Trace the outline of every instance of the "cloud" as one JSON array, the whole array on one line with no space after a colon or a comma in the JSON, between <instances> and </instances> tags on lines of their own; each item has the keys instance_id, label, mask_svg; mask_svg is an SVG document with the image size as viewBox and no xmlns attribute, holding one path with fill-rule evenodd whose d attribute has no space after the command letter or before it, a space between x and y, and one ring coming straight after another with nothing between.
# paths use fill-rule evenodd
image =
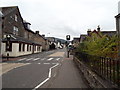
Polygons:
<instances>
[{"instance_id":1,"label":"cloud","mask_svg":"<svg viewBox=\"0 0 120 90\"><path fill-rule=\"evenodd\" d=\"M115 20L114 16L117 15L118 11L118 1L120 0L1 0L0 6L6 6L10 5L11 6L15 5L19 6L20 11L23 18L32 24L31 27L32 30L37 31L35 30L40 30L41 34L45 34L50 33L51 36L65 38L65 35L69 33L72 36L79 36L82 32L83 34L87 33L87 29L96 29L98 24L99 25L102 27L102 30L113 30L115 27Z\"/></svg>"}]
</instances>

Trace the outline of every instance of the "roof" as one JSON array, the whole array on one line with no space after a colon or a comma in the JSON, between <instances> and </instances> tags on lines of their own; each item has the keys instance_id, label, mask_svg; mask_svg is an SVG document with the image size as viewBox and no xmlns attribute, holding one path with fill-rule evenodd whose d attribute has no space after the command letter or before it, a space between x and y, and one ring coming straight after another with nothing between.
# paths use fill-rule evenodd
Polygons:
<instances>
[{"instance_id":1,"label":"roof","mask_svg":"<svg viewBox=\"0 0 120 90\"><path fill-rule=\"evenodd\" d=\"M19 36L11 35L10 41L15 42L19 42L31 44L40 45L42 44L38 43L37 43L33 41L20 37ZM1 41L6 42L8 40L5 38Z\"/></svg>"},{"instance_id":2,"label":"roof","mask_svg":"<svg viewBox=\"0 0 120 90\"><path fill-rule=\"evenodd\" d=\"M2 8L2 12L4 15L5 16L12 12L16 9L20 10L18 8L18 6L7 6L9 7L0 7L1 8Z\"/></svg>"},{"instance_id":3,"label":"roof","mask_svg":"<svg viewBox=\"0 0 120 90\"><path fill-rule=\"evenodd\" d=\"M112 36L117 34L117 32L115 31L102 31L100 32L104 35Z\"/></svg>"},{"instance_id":4,"label":"roof","mask_svg":"<svg viewBox=\"0 0 120 90\"><path fill-rule=\"evenodd\" d=\"M93 30L91 34L96 33L101 39L102 37L99 32L99 31L94 30L94 32Z\"/></svg>"},{"instance_id":5,"label":"roof","mask_svg":"<svg viewBox=\"0 0 120 90\"><path fill-rule=\"evenodd\" d=\"M83 34L82 35L81 33L80 38L84 38L88 35Z\"/></svg>"},{"instance_id":6,"label":"roof","mask_svg":"<svg viewBox=\"0 0 120 90\"><path fill-rule=\"evenodd\" d=\"M115 18L119 18L120 16L120 12L119 14L115 16Z\"/></svg>"}]
</instances>

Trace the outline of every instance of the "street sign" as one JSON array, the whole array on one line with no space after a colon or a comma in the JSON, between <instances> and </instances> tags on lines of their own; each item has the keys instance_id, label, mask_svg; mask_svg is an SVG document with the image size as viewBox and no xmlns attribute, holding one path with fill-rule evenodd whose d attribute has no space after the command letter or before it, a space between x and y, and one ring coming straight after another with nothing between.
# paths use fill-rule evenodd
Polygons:
<instances>
[{"instance_id":1,"label":"street sign","mask_svg":"<svg viewBox=\"0 0 120 90\"><path fill-rule=\"evenodd\" d=\"M70 40L70 35L67 35L66 38L68 40Z\"/></svg>"}]
</instances>

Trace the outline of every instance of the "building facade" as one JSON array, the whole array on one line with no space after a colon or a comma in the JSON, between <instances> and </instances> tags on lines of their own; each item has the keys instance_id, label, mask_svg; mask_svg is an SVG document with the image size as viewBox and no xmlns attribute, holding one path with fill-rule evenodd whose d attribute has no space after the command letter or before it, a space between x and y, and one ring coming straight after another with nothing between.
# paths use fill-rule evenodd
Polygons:
<instances>
[{"instance_id":1,"label":"building facade","mask_svg":"<svg viewBox=\"0 0 120 90\"><path fill-rule=\"evenodd\" d=\"M12 6L14 7L1 7L2 9L3 16L4 18L2 24L2 51L1 49L2 53L2 56L16 57L18 56L30 54L34 53L38 53L42 51L42 46L40 41L41 37L37 37L35 33L31 30L30 31L29 25L30 27L30 23L25 22L21 16L19 9L17 6ZM8 35L9 37L9 42L8 39Z\"/></svg>"},{"instance_id":2,"label":"building facade","mask_svg":"<svg viewBox=\"0 0 120 90\"><path fill-rule=\"evenodd\" d=\"M118 7L118 15L115 16L116 20L116 27L117 35L119 40L118 41L118 58L120 61L120 2L119 0Z\"/></svg>"}]
</instances>

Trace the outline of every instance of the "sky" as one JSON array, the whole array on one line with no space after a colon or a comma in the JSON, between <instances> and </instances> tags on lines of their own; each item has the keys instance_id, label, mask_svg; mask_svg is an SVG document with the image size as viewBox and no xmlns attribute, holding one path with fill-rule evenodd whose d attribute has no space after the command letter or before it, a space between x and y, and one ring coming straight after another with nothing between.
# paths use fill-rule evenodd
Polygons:
<instances>
[{"instance_id":1,"label":"sky","mask_svg":"<svg viewBox=\"0 0 120 90\"><path fill-rule=\"evenodd\" d=\"M120 0L0 0L0 7L13 6L18 6L23 19L31 23L31 30L40 32L40 34L45 34L46 37L55 37L63 39L66 39L66 35L71 35L71 39L73 39L73 37L80 37L81 34L87 34L87 30L89 29L93 30L97 28L98 25L100 25L101 29L101 31L115 31L116 29L115 17L118 13L118 3Z\"/></svg>"}]
</instances>

